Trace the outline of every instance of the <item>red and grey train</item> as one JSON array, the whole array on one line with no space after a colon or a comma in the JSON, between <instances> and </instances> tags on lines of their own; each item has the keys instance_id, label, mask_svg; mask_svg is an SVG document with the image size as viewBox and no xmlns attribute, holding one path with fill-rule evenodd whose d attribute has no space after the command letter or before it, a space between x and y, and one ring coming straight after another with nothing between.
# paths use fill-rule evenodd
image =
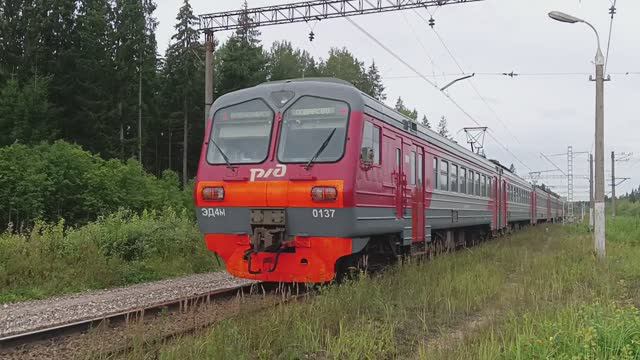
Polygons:
<instances>
[{"instance_id":1,"label":"red and grey train","mask_svg":"<svg viewBox=\"0 0 640 360\"><path fill-rule=\"evenodd\" d=\"M441 251L529 224L557 221L563 217L563 202L557 195L543 187L533 186L493 160L488 160L412 121L346 82L333 79L306 79L267 83L221 96L213 105L206 127L194 194L199 225L208 248L223 259L229 272L235 276L265 281L314 283L332 281L341 269L369 260Z\"/></svg>"}]
</instances>

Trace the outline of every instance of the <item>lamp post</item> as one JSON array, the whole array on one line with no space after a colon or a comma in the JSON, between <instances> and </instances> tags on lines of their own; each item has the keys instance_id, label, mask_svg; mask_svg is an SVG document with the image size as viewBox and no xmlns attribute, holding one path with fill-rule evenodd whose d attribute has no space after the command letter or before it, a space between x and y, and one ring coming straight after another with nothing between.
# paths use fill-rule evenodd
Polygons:
<instances>
[{"instance_id":1,"label":"lamp post","mask_svg":"<svg viewBox=\"0 0 640 360\"><path fill-rule=\"evenodd\" d=\"M582 19L557 11L553 11L548 14L552 19L562 22L569 23L583 23L587 25L595 32L597 40L597 52L595 57L596 75L596 105L595 128L595 185L594 208L595 212L594 225L594 234L595 248L598 258L604 259L605 255L605 223L604 180L604 66L605 60L601 50L599 34L593 25Z\"/></svg>"}]
</instances>

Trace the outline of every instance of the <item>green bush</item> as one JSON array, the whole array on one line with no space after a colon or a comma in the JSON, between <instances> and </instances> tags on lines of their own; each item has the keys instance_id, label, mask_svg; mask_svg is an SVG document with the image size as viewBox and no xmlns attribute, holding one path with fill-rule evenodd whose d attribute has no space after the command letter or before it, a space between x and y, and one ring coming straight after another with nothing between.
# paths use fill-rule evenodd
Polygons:
<instances>
[{"instance_id":1,"label":"green bush","mask_svg":"<svg viewBox=\"0 0 640 360\"><path fill-rule=\"evenodd\" d=\"M125 209L78 228L66 227L62 220L51 226L39 221L28 234L17 234L11 231L0 234L0 302L42 298L53 295L122 285L208 271L214 268L215 259L207 250L190 211L183 209L178 212L168 208L161 211L145 211L139 214Z\"/></svg>"},{"instance_id":2,"label":"green bush","mask_svg":"<svg viewBox=\"0 0 640 360\"><path fill-rule=\"evenodd\" d=\"M71 225L83 224L95 220L98 216L110 214L120 209L128 209L139 213L145 210L159 210L169 206L175 209L193 209L190 189L181 190L177 175L171 171L165 171L160 179L147 173L135 159L124 162L116 160L104 160L97 156L85 151L81 147L61 141L51 144L42 144L31 147L17 144L8 147L0 148L0 225L14 223L14 230L21 230L34 224L36 220L56 222L63 218Z\"/></svg>"}]
</instances>

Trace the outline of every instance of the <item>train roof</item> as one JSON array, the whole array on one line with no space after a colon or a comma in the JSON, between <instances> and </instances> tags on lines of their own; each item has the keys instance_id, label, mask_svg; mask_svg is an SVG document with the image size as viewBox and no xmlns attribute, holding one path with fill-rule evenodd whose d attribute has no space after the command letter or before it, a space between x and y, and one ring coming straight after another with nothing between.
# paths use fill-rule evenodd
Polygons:
<instances>
[{"instance_id":1,"label":"train roof","mask_svg":"<svg viewBox=\"0 0 640 360\"><path fill-rule=\"evenodd\" d=\"M477 163L493 169L500 168L511 178L533 186L526 180L511 171L496 160L490 160L471 151L455 142L416 122L399 112L358 89L352 83L336 78L315 78L292 79L266 82L254 87L240 90L223 95L216 100L212 109L231 105L254 98L262 98L276 108L280 107L264 96L264 91L292 91L295 95L292 100L298 99L300 93L312 92L320 96L325 96L329 98L339 98L348 102L353 110L360 111L376 117L395 127L422 138L450 152L472 159ZM541 188L546 192L558 196L547 188Z\"/></svg>"}]
</instances>

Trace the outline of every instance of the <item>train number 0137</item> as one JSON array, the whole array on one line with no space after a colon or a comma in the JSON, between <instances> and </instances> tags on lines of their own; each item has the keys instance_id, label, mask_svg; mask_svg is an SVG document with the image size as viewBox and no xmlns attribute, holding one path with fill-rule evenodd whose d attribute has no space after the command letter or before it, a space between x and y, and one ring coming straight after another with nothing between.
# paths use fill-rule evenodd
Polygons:
<instances>
[{"instance_id":1,"label":"train number 0137","mask_svg":"<svg viewBox=\"0 0 640 360\"><path fill-rule=\"evenodd\" d=\"M335 216L335 209L313 209L312 212L312 216L315 218L334 218Z\"/></svg>"}]
</instances>

